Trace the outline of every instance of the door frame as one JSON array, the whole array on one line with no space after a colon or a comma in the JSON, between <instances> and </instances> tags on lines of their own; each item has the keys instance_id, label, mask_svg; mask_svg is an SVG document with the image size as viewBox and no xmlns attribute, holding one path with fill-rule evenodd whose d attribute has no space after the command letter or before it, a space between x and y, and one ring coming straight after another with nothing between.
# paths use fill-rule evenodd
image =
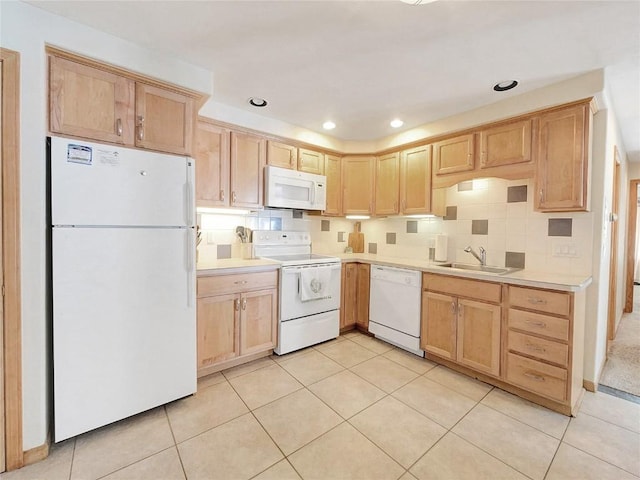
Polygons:
<instances>
[{"instance_id":1,"label":"door frame","mask_svg":"<svg viewBox=\"0 0 640 480\"><path fill-rule=\"evenodd\" d=\"M615 338L617 310L617 294L618 260L619 212L619 202L620 185L619 187L621 165L619 153L617 146L614 146L614 169L612 195L612 205L610 217L611 228L610 251L609 293L608 304L607 339L607 344Z\"/></svg>"},{"instance_id":2,"label":"door frame","mask_svg":"<svg viewBox=\"0 0 640 480\"><path fill-rule=\"evenodd\" d=\"M638 187L640 184L640 179L633 179L629 181L628 216L627 228L626 265L626 290L624 312L629 313L633 312L634 294L634 280L636 257L636 243L637 221L638 199Z\"/></svg>"},{"instance_id":3,"label":"door frame","mask_svg":"<svg viewBox=\"0 0 640 480\"><path fill-rule=\"evenodd\" d=\"M5 429L0 435L5 435L5 466L7 471L22 467L24 463L23 450L22 409L21 311L20 228L20 190L19 152L20 134L19 130L20 68L20 58L18 52L0 48L0 62L3 77L1 93L2 101L2 145L0 153L2 161L2 243L4 290L3 304L4 308L3 328L4 344L3 358L4 378L0 379L4 384L4 409Z\"/></svg>"}]
</instances>

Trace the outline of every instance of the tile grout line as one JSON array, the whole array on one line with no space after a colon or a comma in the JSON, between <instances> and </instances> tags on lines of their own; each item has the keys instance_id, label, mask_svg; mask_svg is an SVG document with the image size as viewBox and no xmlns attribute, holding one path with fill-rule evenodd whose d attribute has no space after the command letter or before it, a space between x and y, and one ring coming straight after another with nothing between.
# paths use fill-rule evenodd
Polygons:
<instances>
[{"instance_id":1,"label":"tile grout line","mask_svg":"<svg viewBox=\"0 0 640 480\"><path fill-rule=\"evenodd\" d=\"M543 480L546 479L549 473L561 446L564 442L564 438L574 417L570 416L569 421L566 426L561 437L555 452L545 472L545 475L543 476Z\"/></svg>"},{"instance_id":2,"label":"tile grout line","mask_svg":"<svg viewBox=\"0 0 640 480\"><path fill-rule=\"evenodd\" d=\"M565 432L568 427L569 421L564 428L562 436L559 438L552 435L537 427L524 422L521 420L513 416L508 413L501 411L489 405L482 403L483 406L488 408L496 412L506 416L523 424L536 430L541 433L554 439L560 441ZM563 414L557 413L561 416ZM499 389L503 392L504 390ZM547 407L542 407L545 408Z\"/></svg>"},{"instance_id":3,"label":"tile grout line","mask_svg":"<svg viewBox=\"0 0 640 480\"><path fill-rule=\"evenodd\" d=\"M174 447L176 450L184 476L185 479L187 479L187 475L183 460L180 454L180 452L178 448L178 444L176 440L175 435L167 409L165 404L163 407L171 433L172 437L174 441ZM197 393L197 385L196 387L196 395Z\"/></svg>"},{"instance_id":4,"label":"tile grout line","mask_svg":"<svg viewBox=\"0 0 640 480\"><path fill-rule=\"evenodd\" d=\"M626 431L640 436L640 432L632 430L626 427L612 422L592 414L585 412L580 412L580 411L577 413L591 417L613 426L616 427L620 428ZM578 418L576 417L571 417L574 418Z\"/></svg>"},{"instance_id":5,"label":"tile grout line","mask_svg":"<svg viewBox=\"0 0 640 480\"><path fill-rule=\"evenodd\" d=\"M73 440L73 447L71 460L70 464L68 480L71 480L72 473L73 469L73 465L75 458L75 454L77 442L77 438L76 436Z\"/></svg>"},{"instance_id":6,"label":"tile grout line","mask_svg":"<svg viewBox=\"0 0 640 480\"><path fill-rule=\"evenodd\" d=\"M570 423L577 417L571 417L569 424L566 429L560 444L564 444L581 452L589 456L601 461L618 469L628 473L634 476L638 476L634 473L629 471L624 468L598 456L570 443L565 441L564 438L569 428ZM584 415L591 416L585 413ZM596 416L592 418L597 418Z\"/></svg>"}]
</instances>

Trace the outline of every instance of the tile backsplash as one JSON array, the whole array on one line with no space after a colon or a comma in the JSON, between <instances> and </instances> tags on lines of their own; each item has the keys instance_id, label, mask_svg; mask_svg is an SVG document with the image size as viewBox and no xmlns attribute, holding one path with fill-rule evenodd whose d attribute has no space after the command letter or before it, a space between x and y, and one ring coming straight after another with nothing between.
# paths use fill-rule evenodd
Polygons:
<instances>
[{"instance_id":1,"label":"tile backsplash","mask_svg":"<svg viewBox=\"0 0 640 480\"><path fill-rule=\"evenodd\" d=\"M592 246L593 214L589 212L551 214L533 212L533 180L506 180L490 178L465 182L462 189L457 185L447 189L446 217L420 218L390 217L362 221L361 229L365 237L366 252L383 256L426 259L433 258L436 234L446 234L448 238L448 260L467 263L478 261L463 249L470 245L476 250L481 246L487 250L487 265L510 266L543 272L582 275L590 274L592 267ZM354 226L354 221L335 217L322 217L293 210L278 210L272 209L243 215L198 215L198 222L201 226L203 239L199 249L200 261L213 260L221 255L242 256L242 249L234 229L239 225L253 229L311 231L313 251L317 253L334 254L343 252Z\"/></svg>"}]
</instances>

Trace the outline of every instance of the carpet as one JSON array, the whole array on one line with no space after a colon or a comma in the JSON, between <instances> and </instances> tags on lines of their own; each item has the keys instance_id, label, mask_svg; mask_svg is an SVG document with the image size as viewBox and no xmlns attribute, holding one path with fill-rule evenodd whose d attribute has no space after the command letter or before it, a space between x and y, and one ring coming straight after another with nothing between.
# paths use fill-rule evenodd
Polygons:
<instances>
[{"instance_id":1,"label":"carpet","mask_svg":"<svg viewBox=\"0 0 640 480\"><path fill-rule=\"evenodd\" d=\"M607 360L600 379L600 384L640 397L640 316L639 309L634 308L634 313L623 315L615 338L609 347Z\"/></svg>"}]
</instances>

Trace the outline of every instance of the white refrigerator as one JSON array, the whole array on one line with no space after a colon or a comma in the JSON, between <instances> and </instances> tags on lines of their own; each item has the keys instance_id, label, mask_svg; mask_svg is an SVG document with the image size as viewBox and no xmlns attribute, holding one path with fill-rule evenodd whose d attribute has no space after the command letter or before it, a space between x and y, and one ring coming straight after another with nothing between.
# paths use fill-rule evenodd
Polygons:
<instances>
[{"instance_id":1,"label":"white refrigerator","mask_svg":"<svg viewBox=\"0 0 640 480\"><path fill-rule=\"evenodd\" d=\"M48 140L48 159L50 167L51 263L54 427L54 438L57 442L194 393L196 389L196 363L194 162L188 158L50 136Z\"/></svg>"}]
</instances>

